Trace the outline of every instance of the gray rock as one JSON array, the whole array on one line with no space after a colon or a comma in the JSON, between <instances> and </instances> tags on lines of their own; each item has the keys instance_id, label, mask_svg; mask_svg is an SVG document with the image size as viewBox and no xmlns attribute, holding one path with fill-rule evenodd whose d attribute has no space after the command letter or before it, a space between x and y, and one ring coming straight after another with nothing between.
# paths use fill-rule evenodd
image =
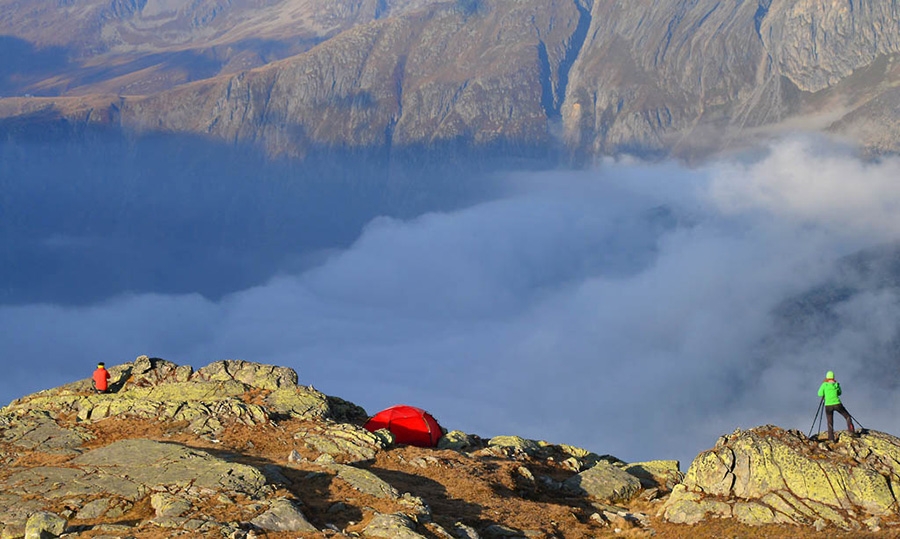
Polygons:
<instances>
[{"instance_id":1,"label":"gray rock","mask_svg":"<svg viewBox=\"0 0 900 539\"><path fill-rule=\"evenodd\" d=\"M488 539L507 538L524 538L525 536L523 531L510 527L497 524L492 524L484 528L483 532L483 536Z\"/></svg>"},{"instance_id":2,"label":"gray rock","mask_svg":"<svg viewBox=\"0 0 900 539\"><path fill-rule=\"evenodd\" d=\"M680 472L680 463L676 460L657 460L653 461L631 463L623 468L626 472L638 478L641 482L643 488L661 488L670 492L672 488L683 480L684 474Z\"/></svg>"},{"instance_id":3,"label":"gray rock","mask_svg":"<svg viewBox=\"0 0 900 539\"><path fill-rule=\"evenodd\" d=\"M210 364L198 370L192 378L196 380L211 381L227 381L231 380L238 381L252 387L272 390L289 387L296 387L298 380L297 374L293 369L239 360L222 360Z\"/></svg>"},{"instance_id":4,"label":"gray rock","mask_svg":"<svg viewBox=\"0 0 900 539\"><path fill-rule=\"evenodd\" d=\"M168 383L187 382L190 378L192 374L192 368L189 366L179 366L172 362L158 358L150 358L145 355L137 357L133 363L130 370L130 379L128 382L128 388L155 386Z\"/></svg>"},{"instance_id":5,"label":"gray rock","mask_svg":"<svg viewBox=\"0 0 900 539\"><path fill-rule=\"evenodd\" d=\"M101 517L109 508L111 500L108 498L100 498L87 503L79 509L73 518L75 520L92 520Z\"/></svg>"},{"instance_id":6,"label":"gray rock","mask_svg":"<svg viewBox=\"0 0 900 539\"><path fill-rule=\"evenodd\" d=\"M452 431L449 431L440 438L437 445L438 449L449 449L462 451L476 448L480 445L475 437L468 434L462 431L456 430Z\"/></svg>"},{"instance_id":7,"label":"gray rock","mask_svg":"<svg viewBox=\"0 0 900 539\"><path fill-rule=\"evenodd\" d=\"M359 462L374 459L377 452L385 447L383 439L375 434L355 425L343 423L327 423L321 426L311 427L297 432L293 437L301 441L313 450L336 457L342 457L344 462Z\"/></svg>"},{"instance_id":8,"label":"gray rock","mask_svg":"<svg viewBox=\"0 0 900 539\"><path fill-rule=\"evenodd\" d=\"M459 539L482 539L478 533L475 529L460 522L456 522L453 526L452 531L453 536Z\"/></svg>"},{"instance_id":9,"label":"gray rock","mask_svg":"<svg viewBox=\"0 0 900 539\"><path fill-rule=\"evenodd\" d=\"M183 515L191 509L191 504L186 500L177 496L164 492L158 492L151 495L150 501L157 517L179 517Z\"/></svg>"},{"instance_id":10,"label":"gray rock","mask_svg":"<svg viewBox=\"0 0 900 539\"><path fill-rule=\"evenodd\" d=\"M65 519L54 513L43 511L32 514L28 519L25 529L25 539L46 539L59 536L66 530L67 522Z\"/></svg>"},{"instance_id":11,"label":"gray rock","mask_svg":"<svg viewBox=\"0 0 900 539\"><path fill-rule=\"evenodd\" d=\"M97 473L92 474L87 471L76 468L44 467L35 467L13 473L5 482L8 491L15 494L38 496L48 499L54 499L84 495L109 494L136 500L143 492L138 484L127 479L98 470Z\"/></svg>"},{"instance_id":12,"label":"gray rock","mask_svg":"<svg viewBox=\"0 0 900 539\"><path fill-rule=\"evenodd\" d=\"M280 498L270 502L270 508L265 512L251 521L252 524L262 529L270 531L299 532L309 532L318 531L316 527L311 524L297 506L291 500L284 498Z\"/></svg>"},{"instance_id":13,"label":"gray rock","mask_svg":"<svg viewBox=\"0 0 900 539\"><path fill-rule=\"evenodd\" d=\"M32 410L26 410L23 414L6 416L5 421L7 425L0 433L0 440L28 450L39 448L47 453L74 454L84 441L92 436L83 429L73 429L60 427L54 419L46 411Z\"/></svg>"},{"instance_id":14,"label":"gray rock","mask_svg":"<svg viewBox=\"0 0 900 539\"><path fill-rule=\"evenodd\" d=\"M290 480L285 476L280 466L273 464L266 464L262 466L261 470L269 483L284 485L289 484Z\"/></svg>"},{"instance_id":15,"label":"gray rock","mask_svg":"<svg viewBox=\"0 0 900 539\"><path fill-rule=\"evenodd\" d=\"M72 460L72 464L88 470L95 470L119 477L128 477L130 481L146 488L163 485L185 488L189 486L219 490L226 490L258 496L266 489L265 476L255 467L225 461L202 451L174 444L141 439L131 439L117 442L88 452Z\"/></svg>"},{"instance_id":16,"label":"gray rock","mask_svg":"<svg viewBox=\"0 0 900 539\"><path fill-rule=\"evenodd\" d=\"M19 523L9 523L5 525L0 524L0 539L23 539L25 536L25 522Z\"/></svg>"},{"instance_id":17,"label":"gray rock","mask_svg":"<svg viewBox=\"0 0 900 539\"><path fill-rule=\"evenodd\" d=\"M600 461L595 466L564 481L563 485L567 490L589 496L593 498L614 502L625 501L629 500L637 494L641 488L640 480L621 469L605 461Z\"/></svg>"},{"instance_id":18,"label":"gray rock","mask_svg":"<svg viewBox=\"0 0 900 539\"><path fill-rule=\"evenodd\" d=\"M488 447L494 447L505 448L530 455L535 455L541 450L541 446L536 440L530 440L517 436L497 436L488 440Z\"/></svg>"},{"instance_id":19,"label":"gray rock","mask_svg":"<svg viewBox=\"0 0 900 539\"><path fill-rule=\"evenodd\" d=\"M393 539L425 539L425 537L415 531L415 523L407 516L399 513L395 514L387 514L377 513L363 531L363 537L367 537Z\"/></svg>"},{"instance_id":20,"label":"gray rock","mask_svg":"<svg viewBox=\"0 0 900 539\"><path fill-rule=\"evenodd\" d=\"M399 499L399 491L370 471L347 465L334 464L332 467L337 473L338 477L346 482L355 489L366 494L385 499Z\"/></svg>"}]
</instances>

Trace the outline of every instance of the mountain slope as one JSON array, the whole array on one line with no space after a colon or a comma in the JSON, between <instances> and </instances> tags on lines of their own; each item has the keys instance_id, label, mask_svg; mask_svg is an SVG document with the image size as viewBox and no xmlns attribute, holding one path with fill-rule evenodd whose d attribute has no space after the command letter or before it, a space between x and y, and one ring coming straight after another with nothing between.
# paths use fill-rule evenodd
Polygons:
<instances>
[{"instance_id":1,"label":"mountain slope","mask_svg":"<svg viewBox=\"0 0 900 539\"><path fill-rule=\"evenodd\" d=\"M894 2L817 2L642 0L628 3L580 0L458 0L451 2L403 1L218 3L139 2L64 8L65 16L33 7L29 0L3 0L0 27L8 36L0 44L40 61L18 63L0 70L0 90L56 97L29 105L16 98L0 100L0 115L12 116L39 105L72 122L109 122L128 130L158 130L206 134L229 141L259 143L275 154L303 155L318 148L359 148L391 153L428 148L488 149L527 153L558 151L560 156L589 158L626 151L646 155L693 157L738 148L755 140L797 129L827 131L859 141L873 153L897 152L898 70L895 59L900 50L900 15ZM86 118L85 108L67 95L106 95L107 110Z\"/></svg>"}]
</instances>

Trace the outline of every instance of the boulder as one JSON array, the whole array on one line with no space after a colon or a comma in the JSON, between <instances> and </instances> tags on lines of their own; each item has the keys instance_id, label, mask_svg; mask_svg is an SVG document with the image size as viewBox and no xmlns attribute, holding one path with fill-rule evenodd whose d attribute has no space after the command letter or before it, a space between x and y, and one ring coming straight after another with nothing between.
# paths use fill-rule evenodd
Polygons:
<instances>
[{"instance_id":1,"label":"boulder","mask_svg":"<svg viewBox=\"0 0 900 539\"><path fill-rule=\"evenodd\" d=\"M659 488L670 492L674 486L683 480L684 475L680 470L680 463L676 460L657 460L644 462L630 463L624 467L625 471L639 479L643 488L647 489L652 488Z\"/></svg>"},{"instance_id":2,"label":"boulder","mask_svg":"<svg viewBox=\"0 0 900 539\"><path fill-rule=\"evenodd\" d=\"M342 457L344 462L358 462L374 459L377 452L386 446L384 438L361 427L345 423L327 423L323 426L311 427L297 432L293 438L302 442L313 450L336 457Z\"/></svg>"},{"instance_id":3,"label":"boulder","mask_svg":"<svg viewBox=\"0 0 900 539\"><path fill-rule=\"evenodd\" d=\"M111 499L109 498L98 498L83 505L76 513L73 518L73 520L90 520L98 518L104 515L110 507Z\"/></svg>"},{"instance_id":4,"label":"boulder","mask_svg":"<svg viewBox=\"0 0 900 539\"><path fill-rule=\"evenodd\" d=\"M363 531L363 537L394 539L425 539L425 537L415 531L415 523L408 517L400 513L392 514L387 514L377 513Z\"/></svg>"},{"instance_id":5,"label":"boulder","mask_svg":"<svg viewBox=\"0 0 900 539\"><path fill-rule=\"evenodd\" d=\"M158 492L151 495L150 501L151 505L155 512L156 517L180 517L191 509L191 504L186 500L177 496L164 492Z\"/></svg>"},{"instance_id":6,"label":"boulder","mask_svg":"<svg viewBox=\"0 0 900 539\"><path fill-rule=\"evenodd\" d=\"M684 478L683 484L674 488L662 511L664 517L671 522L696 523L710 516L733 516L742 522L753 525L784 523L813 525L819 520L846 529L859 528L873 517L889 515L896 511L897 501L894 496L900 476L900 439L884 433L870 431L858 438L842 436L838 443L829 446L807 438L803 433L767 425L721 437L714 448L703 452L695 458Z\"/></svg>"},{"instance_id":7,"label":"boulder","mask_svg":"<svg viewBox=\"0 0 900 539\"><path fill-rule=\"evenodd\" d=\"M347 465L334 464L330 466L336 471L338 477L346 482L355 489L361 492L378 498L387 499L399 499L399 491L370 471Z\"/></svg>"},{"instance_id":8,"label":"boulder","mask_svg":"<svg viewBox=\"0 0 900 539\"><path fill-rule=\"evenodd\" d=\"M278 498L269 503L269 509L251 521L252 524L264 530L280 532L314 532L319 530L310 523L294 502L286 498Z\"/></svg>"},{"instance_id":9,"label":"boulder","mask_svg":"<svg viewBox=\"0 0 900 539\"><path fill-rule=\"evenodd\" d=\"M65 531L67 524L66 520L57 514L45 511L40 511L31 515L28 519L25 528L25 539L46 539L60 536Z\"/></svg>"},{"instance_id":10,"label":"boulder","mask_svg":"<svg viewBox=\"0 0 900 539\"><path fill-rule=\"evenodd\" d=\"M523 453L529 455L535 455L540 451L542 446L538 441L526 439L518 436L497 436L492 438L488 442L488 446L508 449L516 453Z\"/></svg>"},{"instance_id":11,"label":"boulder","mask_svg":"<svg viewBox=\"0 0 900 539\"><path fill-rule=\"evenodd\" d=\"M448 449L464 451L479 447L480 445L478 438L458 430L454 430L446 433L438 440L437 449Z\"/></svg>"},{"instance_id":12,"label":"boulder","mask_svg":"<svg viewBox=\"0 0 900 539\"><path fill-rule=\"evenodd\" d=\"M192 374L192 369L189 365L181 366L169 361L158 358L150 358L145 355L141 355L132 363L128 378L122 382L130 388L154 386L175 382L187 382ZM113 386L117 385L114 381Z\"/></svg>"},{"instance_id":13,"label":"boulder","mask_svg":"<svg viewBox=\"0 0 900 539\"><path fill-rule=\"evenodd\" d=\"M614 503L630 500L641 490L641 483L639 479L620 468L606 461L601 461L584 472L579 473L563 482L563 487L567 490L593 498Z\"/></svg>"}]
</instances>

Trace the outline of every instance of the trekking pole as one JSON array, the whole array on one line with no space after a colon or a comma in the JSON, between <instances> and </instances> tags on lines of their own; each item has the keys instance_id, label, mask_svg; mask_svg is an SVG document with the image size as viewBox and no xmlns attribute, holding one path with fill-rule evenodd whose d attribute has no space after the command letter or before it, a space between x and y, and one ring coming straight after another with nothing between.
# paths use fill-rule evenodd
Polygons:
<instances>
[{"instance_id":1,"label":"trekking pole","mask_svg":"<svg viewBox=\"0 0 900 539\"><path fill-rule=\"evenodd\" d=\"M811 438L812 432L816 425L816 421L818 420L821 428L821 421L820 414L823 408L824 400L823 396L817 408L817 411L814 417L808 436L808 438Z\"/></svg>"},{"instance_id":2,"label":"trekking pole","mask_svg":"<svg viewBox=\"0 0 900 539\"><path fill-rule=\"evenodd\" d=\"M853 415L848 413L848 415L850 415L851 420L857 423L857 424L862 432L862 430L867 430L863 426Z\"/></svg>"},{"instance_id":3,"label":"trekking pole","mask_svg":"<svg viewBox=\"0 0 900 539\"><path fill-rule=\"evenodd\" d=\"M824 397L821 406L821 410L822 410L821 414L819 418L819 422L818 431L822 433L822 423L825 418L826 414L825 412Z\"/></svg>"}]
</instances>

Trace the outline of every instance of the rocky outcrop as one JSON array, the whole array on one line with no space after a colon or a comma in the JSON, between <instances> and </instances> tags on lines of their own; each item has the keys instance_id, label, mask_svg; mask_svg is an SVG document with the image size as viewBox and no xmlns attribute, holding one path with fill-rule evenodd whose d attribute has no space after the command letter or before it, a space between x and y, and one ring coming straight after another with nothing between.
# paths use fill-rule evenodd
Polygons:
<instances>
[{"instance_id":1,"label":"rocky outcrop","mask_svg":"<svg viewBox=\"0 0 900 539\"><path fill-rule=\"evenodd\" d=\"M628 503L640 492L664 492L674 470L665 463L627 463L580 448L503 435L488 440L456 430L436 448L397 447L389 430L370 432L361 426L368 415L359 406L301 385L294 370L240 360L218 361L197 370L162 359L143 356L111 368L111 393L96 394L87 379L22 397L0 411L0 534L7 537L71 535L85 532L135 537L188 535L242 539L264 533L318 534L371 537L559 537L556 520L576 512L582 517L567 524L564 537L585 537L607 527L651 527L644 514L606 503ZM557 515L543 516L544 503L527 506L531 499L551 500L570 506ZM490 511L491 521L471 517L482 513L481 506L500 507L507 502L517 510ZM492 497L471 502L456 499L468 492Z\"/></svg>"},{"instance_id":2,"label":"rocky outcrop","mask_svg":"<svg viewBox=\"0 0 900 539\"><path fill-rule=\"evenodd\" d=\"M696 458L685 475L674 460L629 463L574 446L512 436L487 439L453 430L435 449L394 445L389 431L370 432L361 427L366 412L351 403L323 395L310 387L300 386L294 370L237 360L219 361L198 370L142 355L136 361L112 367L114 393L96 395L86 380L23 397L0 411L0 533L4 537L48 537L86 532L124 536L188 535L244 539L264 532L379 537L559 537L570 539L624 532L652 536L655 521L646 508L658 505L657 517L674 524L700 526L710 518L733 519L737 525L807 526L872 531L900 524L896 492L900 478L900 438L871 430L855 438L843 432L835 444L771 426L733 432ZM186 411L196 412L206 426L219 425L217 430L198 429Z\"/></svg>"},{"instance_id":3,"label":"rocky outcrop","mask_svg":"<svg viewBox=\"0 0 900 539\"><path fill-rule=\"evenodd\" d=\"M191 366L180 366L165 360L140 356L134 362L111 367L110 393L97 394L92 391L89 380L82 380L55 390L46 391L12 402L8 408L10 412L26 411L30 413L41 411L48 416L40 425L29 423L32 433L20 435L16 429L9 430L5 436L16 436L19 444L54 436L54 444L78 443L77 434L57 432L59 428L51 418L60 414L75 414L81 421L97 421L112 417L126 416L188 422L193 432L214 436L228 422L254 425L268 422L275 416L290 418L352 420L366 418L365 410L338 398L331 398L312 388L297 385L297 374L292 369L265 365L239 360L226 360L213 363L194 372Z\"/></svg>"},{"instance_id":4,"label":"rocky outcrop","mask_svg":"<svg viewBox=\"0 0 900 539\"><path fill-rule=\"evenodd\" d=\"M663 509L664 517L671 522L694 524L711 517L732 518L751 525L782 523L839 527L845 529L877 528L881 518L897 513L898 503L894 493L900 485L900 439L881 432L869 431L856 438L843 432L836 444L808 438L798 431L786 431L774 426L763 426L721 437L714 448L700 454L691 464L682 484L676 486Z\"/></svg>"}]
</instances>

